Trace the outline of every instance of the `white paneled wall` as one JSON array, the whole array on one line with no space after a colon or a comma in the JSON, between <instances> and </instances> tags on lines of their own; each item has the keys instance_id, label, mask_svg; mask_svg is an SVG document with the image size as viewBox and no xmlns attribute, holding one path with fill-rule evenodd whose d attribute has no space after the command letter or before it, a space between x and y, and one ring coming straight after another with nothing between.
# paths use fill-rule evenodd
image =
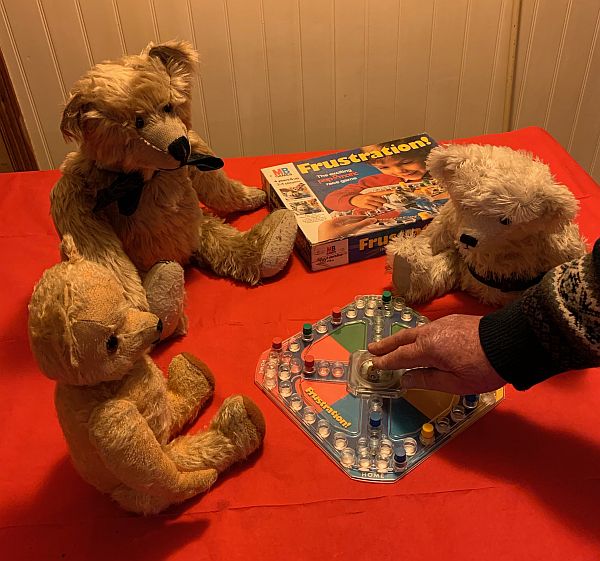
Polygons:
<instances>
[{"instance_id":1,"label":"white paneled wall","mask_svg":"<svg viewBox=\"0 0 600 561\"><path fill-rule=\"evenodd\" d=\"M600 176L599 146L600 118L594 104L600 93L600 47L597 42L600 0L0 0L0 42L41 168L58 167L67 150L58 130L61 109L71 84L93 63L140 51L147 43L176 38L191 40L201 53L200 75L194 85L194 125L219 154L229 156L344 148L424 131L440 139L468 136L534 124L548 128L587 169Z\"/></svg>"},{"instance_id":2,"label":"white paneled wall","mask_svg":"<svg viewBox=\"0 0 600 561\"><path fill-rule=\"evenodd\" d=\"M598 155L600 144L600 44L598 36L600 29L600 0L523 0L520 26L519 49L512 123L514 128L535 124L543 127L553 134L584 168L600 182L600 159Z\"/></svg>"}]
</instances>

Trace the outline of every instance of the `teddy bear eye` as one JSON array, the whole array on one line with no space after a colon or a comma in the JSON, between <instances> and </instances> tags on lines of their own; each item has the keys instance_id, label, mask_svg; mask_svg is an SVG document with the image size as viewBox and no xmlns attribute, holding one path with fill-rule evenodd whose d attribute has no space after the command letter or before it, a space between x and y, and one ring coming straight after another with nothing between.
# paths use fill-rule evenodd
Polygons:
<instances>
[{"instance_id":1,"label":"teddy bear eye","mask_svg":"<svg viewBox=\"0 0 600 561\"><path fill-rule=\"evenodd\" d=\"M512 222L510 218L506 217L500 219L500 223L504 225L508 225Z\"/></svg>"},{"instance_id":2,"label":"teddy bear eye","mask_svg":"<svg viewBox=\"0 0 600 561\"><path fill-rule=\"evenodd\" d=\"M165 105L163 110L167 113L171 113L173 111L173 107L172 104L169 104Z\"/></svg>"},{"instance_id":3,"label":"teddy bear eye","mask_svg":"<svg viewBox=\"0 0 600 561\"><path fill-rule=\"evenodd\" d=\"M119 340L118 339L115 335L110 335L112 336L109 336L106 342L106 347L108 352L112 354L113 353L117 350L119 344Z\"/></svg>"},{"instance_id":4,"label":"teddy bear eye","mask_svg":"<svg viewBox=\"0 0 600 561\"><path fill-rule=\"evenodd\" d=\"M137 116L135 120L135 127L138 129L143 128L145 124L144 120L141 116Z\"/></svg>"}]
</instances>

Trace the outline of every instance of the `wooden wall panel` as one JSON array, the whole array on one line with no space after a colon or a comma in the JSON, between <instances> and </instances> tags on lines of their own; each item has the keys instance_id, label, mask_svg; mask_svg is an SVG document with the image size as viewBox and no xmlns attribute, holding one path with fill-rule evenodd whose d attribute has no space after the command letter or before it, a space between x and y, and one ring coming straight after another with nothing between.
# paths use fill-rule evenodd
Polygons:
<instances>
[{"instance_id":1,"label":"wooden wall panel","mask_svg":"<svg viewBox=\"0 0 600 561\"><path fill-rule=\"evenodd\" d=\"M564 33L569 0L541 0L534 3L534 15L527 40L527 59L523 72L522 85L515 108L515 116L513 124L516 128L533 124L540 124L544 122L552 90L553 79L557 62L560 60L561 48L563 44Z\"/></svg>"},{"instance_id":2,"label":"wooden wall panel","mask_svg":"<svg viewBox=\"0 0 600 561\"><path fill-rule=\"evenodd\" d=\"M596 177L599 173L600 114L596 102L600 93L599 0L313 0L0 0L0 41L40 167L58 167L67 150L58 130L61 109L71 84L93 63L140 51L148 42L179 38L192 41L201 54L200 73L193 86L193 126L223 156L248 155L350 147L425 131L442 140L531 125L546 127ZM516 51L511 51L511 26L518 23Z\"/></svg>"},{"instance_id":3,"label":"wooden wall panel","mask_svg":"<svg viewBox=\"0 0 600 561\"><path fill-rule=\"evenodd\" d=\"M522 0L517 57L515 91L511 124L513 128L534 125L546 128L596 180L600 182L600 170L597 163L600 144L600 113L597 109L600 96L600 48L598 41L600 26L600 2L596 0Z\"/></svg>"},{"instance_id":4,"label":"wooden wall panel","mask_svg":"<svg viewBox=\"0 0 600 561\"><path fill-rule=\"evenodd\" d=\"M81 16L81 30L87 40L93 63L98 63L105 60L111 60L121 57L126 51L123 35L118 22L116 1L80 0L73 0Z\"/></svg>"},{"instance_id":5,"label":"wooden wall panel","mask_svg":"<svg viewBox=\"0 0 600 561\"><path fill-rule=\"evenodd\" d=\"M434 3L430 62L429 67L429 76L426 101L425 129L438 139L452 139L454 131L455 117L458 105L458 97L462 84L465 50L465 37L467 30L469 7L469 0L455 0L451 2L438 1Z\"/></svg>"},{"instance_id":6,"label":"wooden wall panel","mask_svg":"<svg viewBox=\"0 0 600 561\"><path fill-rule=\"evenodd\" d=\"M153 2L148 0L114 0L115 16L120 33L122 35L125 52L131 54L136 54L142 51L150 41L158 41L158 31L154 15Z\"/></svg>"},{"instance_id":7,"label":"wooden wall panel","mask_svg":"<svg viewBox=\"0 0 600 561\"><path fill-rule=\"evenodd\" d=\"M189 2L185 1L174 2L170 0L153 0L153 14L157 30L157 41L160 42L174 39L190 41L195 44L194 32L192 27L191 8ZM192 84L192 124L195 131L199 134L210 144L210 139L202 85L199 72Z\"/></svg>"},{"instance_id":8,"label":"wooden wall panel","mask_svg":"<svg viewBox=\"0 0 600 561\"><path fill-rule=\"evenodd\" d=\"M241 131L241 124L239 118L237 92L235 85L231 48L228 38L228 29L225 5L222 0L217 0L210 2L199 2L195 0L189 0L196 47L199 51L201 60L200 69L209 138L213 149L222 156L243 154Z\"/></svg>"},{"instance_id":9,"label":"wooden wall panel","mask_svg":"<svg viewBox=\"0 0 600 561\"><path fill-rule=\"evenodd\" d=\"M366 56L366 33L369 23L369 13L366 0L347 0L334 2L334 39L333 52L335 84L335 133L334 148L351 148L362 145L363 139L363 124L365 117L364 99L365 95L365 70L369 61Z\"/></svg>"},{"instance_id":10,"label":"wooden wall panel","mask_svg":"<svg viewBox=\"0 0 600 561\"><path fill-rule=\"evenodd\" d=\"M598 169L598 154L600 147L600 113L599 109L600 91L600 18L594 22L590 22L594 25L593 38L589 54L578 104L573 124L573 128L568 148L577 161L593 175L596 181L600 183L600 169Z\"/></svg>"},{"instance_id":11,"label":"wooden wall panel","mask_svg":"<svg viewBox=\"0 0 600 561\"><path fill-rule=\"evenodd\" d=\"M400 3L396 0L367 0L367 13L366 17L367 31L365 48L366 52L366 62L364 70L364 106L362 123L363 135L363 142L367 144L393 139L395 134L394 127L394 117L397 82L397 72L396 61L399 45L399 38L398 31L400 23Z\"/></svg>"},{"instance_id":12,"label":"wooden wall panel","mask_svg":"<svg viewBox=\"0 0 600 561\"><path fill-rule=\"evenodd\" d=\"M244 155L252 155L273 153L275 149L273 139L271 120L271 103L267 72L265 45L265 37L262 19L262 7L261 0L225 0L227 13L229 49L231 51L239 117L241 124L242 148Z\"/></svg>"},{"instance_id":13,"label":"wooden wall panel","mask_svg":"<svg viewBox=\"0 0 600 561\"><path fill-rule=\"evenodd\" d=\"M489 0L485 3L469 0L467 7L467 13L457 99L457 104L451 138L466 137L479 134L483 131L490 132L490 123L498 123L498 112L501 116L502 105L497 103L493 105L493 99L499 100L503 97L507 66L507 56L502 57L499 51L503 46L501 41L510 22L510 12L505 9L506 2L499 0ZM493 96L496 89L500 90L495 98ZM501 79L496 79L499 74Z\"/></svg>"},{"instance_id":14,"label":"wooden wall panel","mask_svg":"<svg viewBox=\"0 0 600 561\"><path fill-rule=\"evenodd\" d=\"M574 129L575 118L580 97L580 93L584 90L584 81L587 69L591 59L595 27L593 23L597 21L600 13L600 2L596 0L570 0L562 38L561 51L554 70L553 80L549 103L547 104L544 122L544 126L566 147L571 143L571 134Z\"/></svg>"},{"instance_id":15,"label":"wooden wall panel","mask_svg":"<svg viewBox=\"0 0 600 561\"><path fill-rule=\"evenodd\" d=\"M14 69L11 59L16 58L19 73L26 90L25 104L30 104L30 110L23 113L29 127L38 130L39 135L32 134L32 142L40 167L47 165L54 166L61 162L64 154L67 150L59 130L60 115L65 99L65 92L61 72L56 55L49 37L47 26L41 13L41 5L36 2L17 0L2 0L3 22L9 26L12 43L6 50L3 43L2 48L11 76ZM22 89L14 85L18 96L22 93Z\"/></svg>"},{"instance_id":16,"label":"wooden wall panel","mask_svg":"<svg viewBox=\"0 0 600 561\"><path fill-rule=\"evenodd\" d=\"M336 138L335 129L335 84L334 37L335 29L334 22L335 0L301 0L299 4L300 10L300 24L302 79L302 91L304 102L304 127L306 139L306 148L310 150L333 149L343 144L343 139Z\"/></svg>"},{"instance_id":17,"label":"wooden wall panel","mask_svg":"<svg viewBox=\"0 0 600 561\"><path fill-rule=\"evenodd\" d=\"M306 149L306 138L304 124L304 100L302 88L302 70L299 4L301 0L288 1L274 0L262 0L262 10L264 21L264 37L266 54L267 76L269 90L273 141L277 152L284 153L302 151Z\"/></svg>"},{"instance_id":18,"label":"wooden wall panel","mask_svg":"<svg viewBox=\"0 0 600 561\"><path fill-rule=\"evenodd\" d=\"M394 119L394 137L400 137L422 132L434 132L427 130L426 116L430 81L431 68L433 21L435 0L401 0L399 8L398 44L396 59Z\"/></svg>"}]
</instances>

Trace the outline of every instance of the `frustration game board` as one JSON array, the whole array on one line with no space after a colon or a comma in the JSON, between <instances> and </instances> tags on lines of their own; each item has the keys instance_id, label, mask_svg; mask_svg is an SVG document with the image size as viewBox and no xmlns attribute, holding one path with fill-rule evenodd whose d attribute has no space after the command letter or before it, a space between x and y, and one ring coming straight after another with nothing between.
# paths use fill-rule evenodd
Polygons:
<instances>
[{"instance_id":1,"label":"frustration game board","mask_svg":"<svg viewBox=\"0 0 600 561\"><path fill-rule=\"evenodd\" d=\"M301 332L285 340L275 337L271 348L262 353L256 369L255 382L286 415L299 426L330 459L351 478L364 481L393 482L402 477L445 443L493 408L504 396L503 390L479 395L460 396L433 391L400 389L400 379L405 371L383 371L373 368L370 355L366 349L369 342L379 340L402 329L413 328L428 321L386 290L382 295L361 295L343 308L334 308L330 315L314 324L305 323Z\"/></svg>"}]
</instances>

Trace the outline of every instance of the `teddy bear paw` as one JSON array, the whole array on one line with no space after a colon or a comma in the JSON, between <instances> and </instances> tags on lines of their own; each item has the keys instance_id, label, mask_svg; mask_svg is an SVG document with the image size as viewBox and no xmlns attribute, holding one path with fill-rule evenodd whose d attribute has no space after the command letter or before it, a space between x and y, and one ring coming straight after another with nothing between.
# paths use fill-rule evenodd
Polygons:
<instances>
[{"instance_id":1,"label":"teddy bear paw","mask_svg":"<svg viewBox=\"0 0 600 561\"><path fill-rule=\"evenodd\" d=\"M245 187L244 191L243 204L243 210L254 210L260 208L266 204L266 193L261 189L249 187Z\"/></svg>"},{"instance_id":2,"label":"teddy bear paw","mask_svg":"<svg viewBox=\"0 0 600 561\"><path fill-rule=\"evenodd\" d=\"M160 318L162 325L161 341L174 334L183 336L187 331L187 319L183 311L185 298L184 277L184 271L179 263L172 261L162 261L155 264L145 276L143 284L151 312Z\"/></svg>"},{"instance_id":3,"label":"teddy bear paw","mask_svg":"<svg viewBox=\"0 0 600 561\"><path fill-rule=\"evenodd\" d=\"M243 460L260 447L263 441L266 429L263 415L259 408L249 397L237 395L226 399L211 423L211 429L215 429L228 438L233 444L237 452L235 461Z\"/></svg>"},{"instance_id":4,"label":"teddy bear paw","mask_svg":"<svg viewBox=\"0 0 600 561\"><path fill-rule=\"evenodd\" d=\"M412 265L406 258L401 255L390 255L388 257L391 263L390 264L392 268L392 278L394 286L400 295L405 295L409 291L411 284Z\"/></svg>"},{"instance_id":5,"label":"teddy bear paw","mask_svg":"<svg viewBox=\"0 0 600 561\"><path fill-rule=\"evenodd\" d=\"M296 238L297 228L297 224L295 216L292 211L284 209L279 209L268 216L260 225L262 231L268 231L268 235L265 239L260 258L260 278L267 278L275 275L283 269L288 261Z\"/></svg>"}]
</instances>

